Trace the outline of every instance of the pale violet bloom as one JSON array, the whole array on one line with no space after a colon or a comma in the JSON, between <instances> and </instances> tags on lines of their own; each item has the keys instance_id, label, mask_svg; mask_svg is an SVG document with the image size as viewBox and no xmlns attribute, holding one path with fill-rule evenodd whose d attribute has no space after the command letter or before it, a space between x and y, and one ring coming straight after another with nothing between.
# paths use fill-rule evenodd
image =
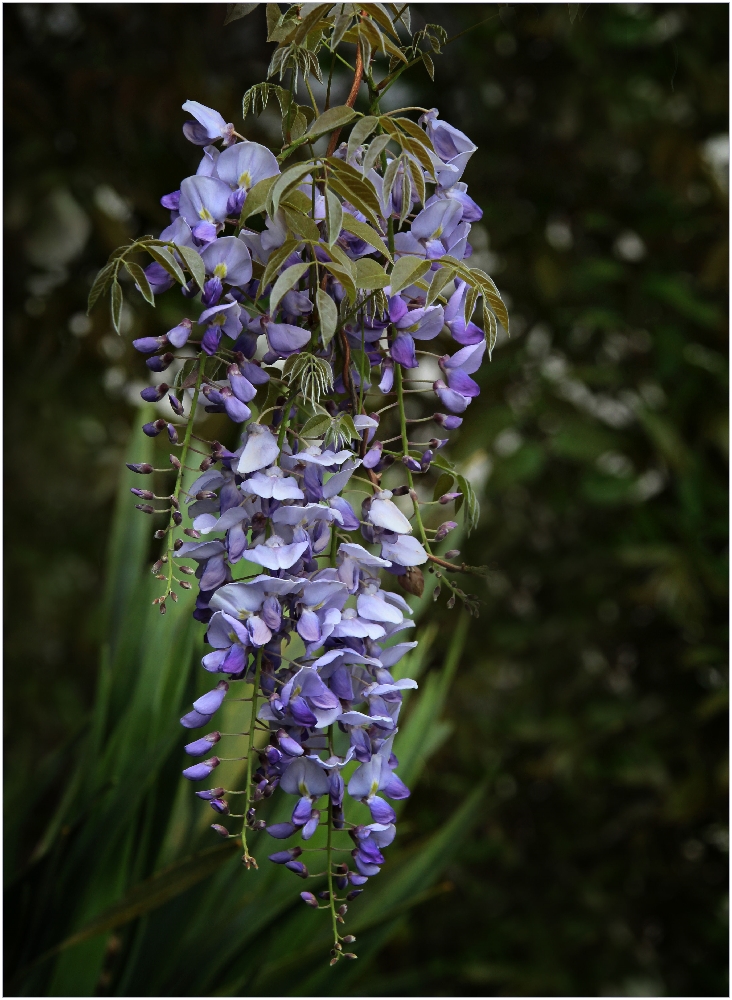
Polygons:
<instances>
[{"instance_id":1,"label":"pale violet bloom","mask_svg":"<svg viewBox=\"0 0 732 1000\"><path fill-rule=\"evenodd\" d=\"M242 475L258 471L271 465L276 459L279 454L279 449L275 437L266 425L254 424L249 427L249 432L245 446L238 463L237 472Z\"/></svg>"},{"instance_id":2,"label":"pale violet bloom","mask_svg":"<svg viewBox=\"0 0 732 1000\"><path fill-rule=\"evenodd\" d=\"M194 117L195 121L188 121L183 126L183 132L187 139L196 145L205 146L215 139L224 139L224 145L231 145L235 140L233 123L226 123L220 113L197 102L188 100L182 105L182 109L188 112Z\"/></svg>"},{"instance_id":3,"label":"pale violet bloom","mask_svg":"<svg viewBox=\"0 0 732 1000\"><path fill-rule=\"evenodd\" d=\"M425 129L432 142L439 161L433 162L439 185L443 188L447 188L459 181L472 154L476 151L477 147L464 133L438 118L437 109L432 109L420 117L419 122Z\"/></svg>"},{"instance_id":4,"label":"pale violet bloom","mask_svg":"<svg viewBox=\"0 0 732 1000\"><path fill-rule=\"evenodd\" d=\"M194 237L202 242L211 243L216 237L217 233L222 227L227 214L227 205L230 192L228 186L217 178L208 176L192 176L184 179L181 184L180 215L191 228Z\"/></svg>"},{"instance_id":5,"label":"pale violet bloom","mask_svg":"<svg viewBox=\"0 0 732 1000\"><path fill-rule=\"evenodd\" d=\"M226 236L218 239L208 245L201 253L206 269L206 273L212 275L223 283L239 287L243 287L251 280L252 274L251 256L245 244L240 240L231 236Z\"/></svg>"},{"instance_id":6,"label":"pale violet bloom","mask_svg":"<svg viewBox=\"0 0 732 1000\"><path fill-rule=\"evenodd\" d=\"M308 344L312 333L307 329L287 324L270 323L266 324L267 339L272 352L281 358L286 358L298 352Z\"/></svg>"},{"instance_id":7,"label":"pale violet bloom","mask_svg":"<svg viewBox=\"0 0 732 1000\"><path fill-rule=\"evenodd\" d=\"M266 473L258 472L242 483L241 488L242 492L256 495L262 498L279 500L300 500L305 498L294 477L286 476L277 468L271 468Z\"/></svg>"},{"instance_id":8,"label":"pale violet bloom","mask_svg":"<svg viewBox=\"0 0 732 1000\"><path fill-rule=\"evenodd\" d=\"M245 141L231 146L222 152L216 164L217 176L234 189L229 201L229 212L234 215L239 215L249 190L261 180L278 175L280 171L275 155L264 146L255 142Z\"/></svg>"},{"instance_id":9,"label":"pale violet bloom","mask_svg":"<svg viewBox=\"0 0 732 1000\"><path fill-rule=\"evenodd\" d=\"M382 537L382 556L388 559L394 564L406 567L421 565L428 561L428 554L420 542L412 536L398 535L396 540L392 542Z\"/></svg>"},{"instance_id":10,"label":"pale violet bloom","mask_svg":"<svg viewBox=\"0 0 732 1000\"><path fill-rule=\"evenodd\" d=\"M384 490L378 498L372 501L367 517L368 522L376 526L400 534L410 534L413 529L407 518L390 498L391 494Z\"/></svg>"},{"instance_id":11,"label":"pale violet bloom","mask_svg":"<svg viewBox=\"0 0 732 1000\"><path fill-rule=\"evenodd\" d=\"M309 541L293 542L288 544L279 535L272 535L264 543L247 550L246 560L274 571L288 569L298 561L309 547Z\"/></svg>"}]
</instances>

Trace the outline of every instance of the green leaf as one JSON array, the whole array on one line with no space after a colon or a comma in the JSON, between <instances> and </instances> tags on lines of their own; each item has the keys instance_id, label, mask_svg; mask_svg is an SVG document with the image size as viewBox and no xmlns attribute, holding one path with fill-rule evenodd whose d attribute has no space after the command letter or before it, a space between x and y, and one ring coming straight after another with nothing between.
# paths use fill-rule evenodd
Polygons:
<instances>
[{"instance_id":1,"label":"green leaf","mask_svg":"<svg viewBox=\"0 0 732 1000\"><path fill-rule=\"evenodd\" d=\"M175 245L191 275L200 289L203 289L205 281L205 267L199 253L191 247Z\"/></svg>"},{"instance_id":2,"label":"green leaf","mask_svg":"<svg viewBox=\"0 0 732 1000\"><path fill-rule=\"evenodd\" d=\"M312 171L314 165L312 159L301 163L296 164L289 168L276 178L270 193L268 208L270 214L274 215L278 210L280 202L291 189L299 186L304 178Z\"/></svg>"},{"instance_id":3,"label":"green leaf","mask_svg":"<svg viewBox=\"0 0 732 1000\"><path fill-rule=\"evenodd\" d=\"M443 470L454 474L455 475L457 474L452 464L441 452L437 452L432 459L432 464Z\"/></svg>"},{"instance_id":4,"label":"green leaf","mask_svg":"<svg viewBox=\"0 0 732 1000\"><path fill-rule=\"evenodd\" d=\"M477 526L480 518L480 506L474 490L469 481L463 475L458 475L457 480L459 490L463 493L465 504L465 522L467 535L470 535Z\"/></svg>"},{"instance_id":5,"label":"green leaf","mask_svg":"<svg viewBox=\"0 0 732 1000\"><path fill-rule=\"evenodd\" d=\"M434 81L435 76L434 71L434 64L432 59L426 52L422 52L422 60L426 70L432 81Z\"/></svg>"},{"instance_id":6,"label":"green leaf","mask_svg":"<svg viewBox=\"0 0 732 1000\"><path fill-rule=\"evenodd\" d=\"M393 137L388 134L383 134L376 137L369 145L364 156L363 163L363 170L364 174L368 174L370 170L374 167L381 154L386 148Z\"/></svg>"},{"instance_id":7,"label":"green leaf","mask_svg":"<svg viewBox=\"0 0 732 1000\"><path fill-rule=\"evenodd\" d=\"M227 6L227 14L224 21L224 25L228 24L236 20L244 17L251 13L254 9L260 5L259 3L229 3Z\"/></svg>"},{"instance_id":8,"label":"green leaf","mask_svg":"<svg viewBox=\"0 0 732 1000\"><path fill-rule=\"evenodd\" d=\"M285 242L285 244L272 253L265 269L258 289L257 300L264 290L270 283L281 266L299 244L298 240L290 239Z\"/></svg>"},{"instance_id":9,"label":"green leaf","mask_svg":"<svg viewBox=\"0 0 732 1000\"><path fill-rule=\"evenodd\" d=\"M328 166L334 170L341 184L346 184L353 195L359 200L359 205L355 201L351 202L368 216L378 229L378 217L381 213L379 197L371 181L364 177L361 172L344 161L331 156L327 161Z\"/></svg>"},{"instance_id":10,"label":"green leaf","mask_svg":"<svg viewBox=\"0 0 732 1000\"><path fill-rule=\"evenodd\" d=\"M173 277L182 285L186 284L186 278L181 268L168 249L162 246L158 246L147 244L145 248L152 258L163 266L168 273Z\"/></svg>"},{"instance_id":11,"label":"green leaf","mask_svg":"<svg viewBox=\"0 0 732 1000\"><path fill-rule=\"evenodd\" d=\"M115 276L112 284L111 297L111 315L113 327L116 333L120 335L120 320L123 301L123 295L121 287Z\"/></svg>"},{"instance_id":12,"label":"green leaf","mask_svg":"<svg viewBox=\"0 0 732 1000\"><path fill-rule=\"evenodd\" d=\"M91 288L88 298L87 316L89 314L101 295L104 293L112 280L115 273L116 262L112 261L99 271Z\"/></svg>"},{"instance_id":13,"label":"green leaf","mask_svg":"<svg viewBox=\"0 0 732 1000\"><path fill-rule=\"evenodd\" d=\"M173 864L135 886L118 902L109 907L78 931L48 951L42 958L46 958L79 944L97 935L121 926L161 906L215 872L242 848L238 841L224 843L200 852Z\"/></svg>"},{"instance_id":14,"label":"green leaf","mask_svg":"<svg viewBox=\"0 0 732 1000\"><path fill-rule=\"evenodd\" d=\"M320 232L317 225L311 217L299 211L283 206L283 210L287 224L292 231L310 241L315 242L320 241Z\"/></svg>"},{"instance_id":15,"label":"green leaf","mask_svg":"<svg viewBox=\"0 0 732 1000\"><path fill-rule=\"evenodd\" d=\"M279 174L275 176L266 178L260 181L252 187L247 196L241 214L241 223L251 216L264 211L269 197L270 192L273 186L279 178Z\"/></svg>"},{"instance_id":16,"label":"green leaf","mask_svg":"<svg viewBox=\"0 0 732 1000\"><path fill-rule=\"evenodd\" d=\"M454 476L450 473L442 473L438 479L433 492L433 501L437 501L439 497L448 492L450 492L454 481Z\"/></svg>"},{"instance_id":17,"label":"green leaf","mask_svg":"<svg viewBox=\"0 0 732 1000\"><path fill-rule=\"evenodd\" d=\"M327 187L325 194L326 200L326 217L328 237L328 242L331 246L337 239L342 228L343 216L344 215L341 200Z\"/></svg>"},{"instance_id":18,"label":"green leaf","mask_svg":"<svg viewBox=\"0 0 732 1000\"><path fill-rule=\"evenodd\" d=\"M377 127L379 120L377 116L365 116L358 121L354 126L350 134L348 142L348 158L352 156L355 149L365 141Z\"/></svg>"},{"instance_id":19,"label":"green leaf","mask_svg":"<svg viewBox=\"0 0 732 1000\"><path fill-rule=\"evenodd\" d=\"M353 276L350 268L347 270L337 264L331 263L322 265L342 284L347 293L350 303L355 302L357 291Z\"/></svg>"},{"instance_id":20,"label":"green leaf","mask_svg":"<svg viewBox=\"0 0 732 1000\"><path fill-rule=\"evenodd\" d=\"M412 284L430 269L431 261L416 256L406 255L398 259L395 264L390 276L391 293L394 294Z\"/></svg>"},{"instance_id":21,"label":"green leaf","mask_svg":"<svg viewBox=\"0 0 732 1000\"><path fill-rule=\"evenodd\" d=\"M273 317L282 298L299 280L312 264L311 262L292 265L280 274L275 283L270 294L269 312Z\"/></svg>"},{"instance_id":22,"label":"green leaf","mask_svg":"<svg viewBox=\"0 0 732 1000\"><path fill-rule=\"evenodd\" d=\"M302 437L310 439L323 438L330 427L332 419L328 414L316 414L307 421L300 431Z\"/></svg>"},{"instance_id":23,"label":"green leaf","mask_svg":"<svg viewBox=\"0 0 732 1000\"><path fill-rule=\"evenodd\" d=\"M318 117L308 130L306 136L312 140L324 134L335 130L349 123L357 114L354 110L346 105L342 105L331 108Z\"/></svg>"},{"instance_id":24,"label":"green leaf","mask_svg":"<svg viewBox=\"0 0 732 1000\"><path fill-rule=\"evenodd\" d=\"M381 289L390 283L390 277L377 262L367 257L356 259L355 266L355 279L357 287L368 290Z\"/></svg>"},{"instance_id":25,"label":"green leaf","mask_svg":"<svg viewBox=\"0 0 732 1000\"><path fill-rule=\"evenodd\" d=\"M291 140L295 141L303 136L308 126L308 121L305 115L298 109L295 113L290 125L290 132Z\"/></svg>"},{"instance_id":26,"label":"green leaf","mask_svg":"<svg viewBox=\"0 0 732 1000\"><path fill-rule=\"evenodd\" d=\"M130 275L141 293L147 302L155 307L155 300L147 278L142 268L139 264L129 261L125 261L124 264L127 271Z\"/></svg>"},{"instance_id":27,"label":"green leaf","mask_svg":"<svg viewBox=\"0 0 732 1000\"><path fill-rule=\"evenodd\" d=\"M316 295L316 301L318 313L320 319L321 335L323 346L325 349L332 339L336 331L338 322L338 313L337 308L332 298L322 289L318 288Z\"/></svg>"},{"instance_id":28,"label":"green leaf","mask_svg":"<svg viewBox=\"0 0 732 1000\"><path fill-rule=\"evenodd\" d=\"M391 262L392 258L386 245L379 235L375 232L373 228L357 219L346 211L343 215L342 228L351 233L357 236L369 245L380 252Z\"/></svg>"},{"instance_id":29,"label":"green leaf","mask_svg":"<svg viewBox=\"0 0 732 1000\"><path fill-rule=\"evenodd\" d=\"M449 267L441 267L434 275L430 284L426 300L426 305L429 306L435 301L444 287L452 280L454 273Z\"/></svg>"}]
</instances>

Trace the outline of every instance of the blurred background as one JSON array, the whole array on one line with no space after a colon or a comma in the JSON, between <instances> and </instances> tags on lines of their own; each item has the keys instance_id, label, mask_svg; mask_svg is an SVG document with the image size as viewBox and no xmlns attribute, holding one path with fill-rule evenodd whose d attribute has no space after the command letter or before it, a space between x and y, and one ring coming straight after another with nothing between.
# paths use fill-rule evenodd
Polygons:
<instances>
[{"instance_id":1,"label":"blurred background","mask_svg":"<svg viewBox=\"0 0 732 1000\"><path fill-rule=\"evenodd\" d=\"M493 275L510 308L512 329L479 375L483 389L454 440L453 453L482 497L483 519L462 552L490 569L488 581L473 584L485 606L470 628L441 714L445 741L429 760L404 814L400 837L406 846L444 827L475 787L486 787L470 829L442 865L438 890L400 910L346 982L322 980L322 995L727 995L727 389L728 7L724 4L444 4L412 5L414 23L440 22L455 39L436 59L436 83L419 67L391 91L391 104L432 106L479 145L464 178L485 216L473 229L474 262ZM122 340L113 333L105 307L86 317L86 297L95 273L115 246L168 223L158 199L196 169L197 155L180 133L186 98L215 107L240 130L242 93L265 76L269 55L262 9L224 28L225 4L8 4L5 8L5 589L6 877L12 896L5 922L44 928L21 962L29 962L72 930L58 898L36 885L62 885L48 867L49 821L65 801L94 802L75 768L100 696L99 651L108 635L102 599L114 505L130 431L141 422L137 403L143 373L129 341L166 331L181 304L152 310L128 294ZM80 964L88 978L71 993L70 964L20 992L133 995L145 988L119 971L147 948L143 918L99 939ZM439 626L425 663L426 676L439 669L460 620L441 601L425 612ZM247 137L277 145L277 120L267 114L244 125ZM239 979L230 991L299 994L298 976L269 987ZM108 903L161 862L147 840L145 863L105 898ZM91 839L73 885L81 893L102 839ZM151 995L195 991L170 974L149 987ZM183 960L182 936L165 945L170 967ZM174 724L171 783L181 757ZM180 693L163 710L175 724ZM234 867L220 899L244 874ZM194 903L207 881L180 897Z\"/></svg>"}]
</instances>

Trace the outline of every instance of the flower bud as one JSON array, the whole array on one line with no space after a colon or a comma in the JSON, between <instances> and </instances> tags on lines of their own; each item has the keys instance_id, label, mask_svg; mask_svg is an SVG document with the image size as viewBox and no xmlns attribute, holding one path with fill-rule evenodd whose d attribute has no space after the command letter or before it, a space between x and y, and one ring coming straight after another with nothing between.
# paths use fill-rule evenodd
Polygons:
<instances>
[{"instance_id":1,"label":"flower bud","mask_svg":"<svg viewBox=\"0 0 732 1000\"><path fill-rule=\"evenodd\" d=\"M450 531L457 527L457 523L453 521L446 521L441 524L436 531L435 542L439 542L443 540Z\"/></svg>"},{"instance_id":2,"label":"flower bud","mask_svg":"<svg viewBox=\"0 0 732 1000\"><path fill-rule=\"evenodd\" d=\"M184 534L195 539L199 539L201 536L199 532L192 528L187 528L182 530Z\"/></svg>"},{"instance_id":3,"label":"flower bud","mask_svg":"<svg viewBox=\"0 0 732 1000\"><path fill-rule=\"evenodd\" d=\"M196 791L195 795L201 799L208 800L216 799L223 795L225 791L223 787L216 787L212 789Z\"/></svg>"},{"instance_id":4,"label":"flower bud","mask_svg":"<svg viewBox=\"0 0 732 1000\"><path fill-rule=\"evenodd\" d=\"M460 549L449 549L445 554L446 559L453 559L460 555Z\"/></svg>"},{"instance_id":5,"label":"flower bud","mask_svg":"<svg viewBox=\"0 0 732 1000\"><path fill-rule=\"evenodd\" d=\"M154 471L153 466L148 463L141 463L137 464L131 463L127 463L127 468L136 473L145 475L150 474Z\"/></svg>"},{"instance_id":6,"label":"flower bud","mask_svg":"<svg viewBox=\"0 0 732 1000\"><path fill-rule=\"evenodd\" d=\"M180 460L174 455L170 453L169 457L170 463L176 470L180 470L181 464Z\"/></svg>"},{"instance_id":7,"label":"flower bud","mask_svg":"<svg viewBox=\"0 0 732 1000\"><path fill-rule=\"evenodd\" d=\"M214 811L220 814L227 815L230 811L229 806L227 801L220 798L210 800L210 804Z\"/></svg>"},{"instance_id":8,"label":"flower bud","mask_svg":"<svg viewBox=\"0 0 732 1000\"><path fill-rule=\"evenodd\" d=\"M134 488L131 488L130 491L132 494L142 499L149 500L154 499L154 495L152 491L146 490L142 490Z\"/></svg>"},{"instance_id":9,"label":"flower bud","mask_svg":"<svg viewBox=\"0 0 732 1000\"><path fill-rule=\"evenodd\" d=\"M166 339L163 335L162 337L153 337L139 338L132 341L132 344L135 349L141 353L145 353L149 354L158 350L162 345L166 343Z\"/></svg>"},{"instance_id":10,"label":"flower bud","mask_svg":"<svg viewBox=\"0 0 732 1000\"><path fill-rule=\"evenodd\" d=\"M300 893L302 900L308 905L314 908L318 908L317 898L310 892L305 891L305 892Z\"/></svg>"},{"instance_id":11,"label":"flower bud","mask_svg":"<svg viewBox=\"0 0 732 1000\"><path fill-rule=\"evenodd\" d=\"M167 427L168 435L171 443L176 444L178 443L178 435L176 427L172 424L168 422Z\"/></svg>"},{"instance_id":12,"label":"flower bud","mask_svg":"<svg viewBox=\"0 0 732 1000\"><path fill-rule=\"evenodd\" d=\"M165 529L159 529L155 531L154 536L156 539L161 540L166 536L167 530Z\"/></svg>"},{"instance_id":13,"label":"flower bud","mask_svg":"<svg viewBox=\"0 0 732 1000\"><path fill-rule=\"evenodd\" d=\"M391 490L393 496L403 496L409 494L409 487L406 485L401 485Z\"/></svg>"},{"instance_id":14,"label":"flower bud","mask_svg":"<svg viewBox=\"0 0 732 1000\"><path fill-rule=\"evenodd\" d=\"M214 464L214 460L210 457L206 457L201 461L199 468L201 472L207 471Z\"/></svg>"},{"instance_id":15,"label":"flower bud","mask_svg":"<svg viewBox=\"0 0 732 1000\"><path fill-rule=\"evenodd\" d=\"M158 435L162 429L157 426L157 422L152 423L147 423L142 426L142 429L145 434L150 437L154 437ZM163 427L165 424L163 421Z\"/></svg>"},{"instance_id":16,"label":"flower bud","mask_svg":"<svg viewBox=\"0 0 732 1000\"><path fill-rule=\"evenodd\" d=\"M447 604L448 609L450 609L454 608L455 604L455 596L453 595L448 599Z\"/></svg>"},{"instance_id":17,"label":"flower bud","mask_svg":"<svg viewBox=\"0 0 732 1000\"><path fill-rule=\"evenodd\" d=\"M198 756L210 751L212 746L219 742L221 735L217 730L191 743L187 744L184 748L185 752L191 756Z\"/></svg>"},{"instance_id":18,"label":"flower bud","mask_svg":"<svg viewBox=\"0 0 732 1000\"><path fill-rule=\"evenodd\" d=\"M166 394L170 388L166 383L162 383L157 386L151 386L146 388L140 392L140 396L144 401L154 403L160 401Z\"/></svg>"},{"instance_id":19,"label":"flower bud","mask_svg":"<svg viewBox=\"0 0 732 1000\"><path fill-rule=\"evenodd\" d=\"M169 396L169 402L171 407L177 415L183 415L184 411L183 405L177 397L171 393Z\"/></svg>"},{"instance_id":20,"label":"flower bud","mask_svg":"<svg viewBox=\"0 0 732 1000\"><path fill-rule=\"evenodd\" d=\"M302 853L302 848L296 846L289 849L277 852L269 856L269 860L277 864L286 864L299 857Z\"/></svg>"},{"instance_id":21,"label":"flower bud","mask_svg":"<svg viewBox=\"0 0 732 1000\"><path fill-rule=\"evenodd\" d=\"M219 824L211 824L211 829L218 833L221 837L225 838L229 838L229 831L223 826Z\"/></svg>"},{"instance_id":22,"label":"flower bud","mask_svg":"<svg viewBox=\"0 0 732 1000\"><path fill-rule=\"evenodd\" d=\"M147 504L136 504L135 507L142 512L151 515L155 513L155 509L151 505Z\"/></svg>"},{"instance_id":23,"label":"flower bud","mask_svg":"<svg viewBox=\"0 0 732 1000\"><path fill-rule=\"evenodd\" d=\"M449 430L457 429L462 424L463 420L461 417L439 413L435 413L433 419L435 422Z\"/></svg>"},{"instance_id":24,"label":"flower bud","mask_svg":"<svg viewBox=\"0 0 732 1000\"><path fill-rule=\"evenodd\" d=\"M357 896L361 894L364 890L359 888L360 889L353 889L347 894L346 899L350 901L354 900ZM348 940L345 937L344 940Z\"/></svg>"},{"instance_id":25,"label":"flower bud","mask_svg":"<svg viewBox=\"0 0 732 1000\"><path fill-rule=\"evenodd\" d=\"M445 505L454 500L462 496L462 492L448 492L440 497L438 502L443 505Z\"/></svg>"},{"instance_id":26,"label":"flower bud","mask_svg":"<svg viewBox=\"0 0 732 1000\"><path fill-rule=\"evenodd\" d=\"M182 523L182 516L180 512L174 511L172 515L172 518L175 525L178 526Z\"/></svg>"},{"instance_id":27,"label":"flower bud","mask_svg":"<svg viewBox=\"0 0 732 1000\"><path fill-rule=\"evenodd\" d=\"M187 768L182 771L183 776L192 781L202 780L208 777L215 768L219 765L220 761L216 756L209 759L209 760L195 764Z\"/></svg>"},{"instance_id":28,"label":"flower bud","mask_svg":"<svg viewBox=\"0 0 732 1000\"><path fill-rule=\"evenodd\" d=\"M308 877L308 869L302 862L296 861L290 861L285 864L285 867L303 879Z\"/></svg>"},{"instance_id":29,"label":"flower bud","mask_svg":"<svg viewBox=\"0 0 732 1000\"><path fill-rule=\"evenodd\" d=\"M402 457L402 463L411 471L417 473L422 472L421 468L420 463L410 456L406 455Z\"/></svg>"},{"instance_id":30,"label":"flower bud","mask_svg":"<svg viewBox=\"0 0 732 1000\"><path fill-rule=\"evenodd\" d=\"M170 365L174 359L174 355L169 352L165 353L165 354L148 358L145 363L150 370L154 372L164 372Z\"/></svg>"}]
</instances>

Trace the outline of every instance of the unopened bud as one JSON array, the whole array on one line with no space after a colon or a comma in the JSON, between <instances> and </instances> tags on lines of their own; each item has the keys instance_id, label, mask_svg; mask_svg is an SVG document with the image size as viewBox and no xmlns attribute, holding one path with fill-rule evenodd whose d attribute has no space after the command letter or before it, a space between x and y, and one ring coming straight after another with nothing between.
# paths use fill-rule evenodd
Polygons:
<instances>
[{"instance_id":1,"label":"unopened bud","mask_svg":"<svg viewBox=\"0 0 732 1000\"><path fill-rule=\"evenodd\" d=\"M206 457L201 461L199 468L202 472L206 471L214 464L214 460L210 457Z\"/></svg>"},{"instance_id":2,"label":"unopened bud","mask_svg":"<svg viewBox=\"0 0 732 1000\"><path fill-rule=\"evenodd\" d=\"M159 529L155 531L154 536L156 539L161 540L164 538L167 532L166 529Z\"/></svg>"},{"instance_id":3,"label":"unopened bud","mask_svg":"<svg viewBox=\"0 0 732 1000\"><path fill-rule=\"evenodd\" d=\"M421 467L419 462L410 456L406 455L402 457L402 463L411 471L417 473L421 472Z\"/></svg>"},{"instance_id":4,"label":"unopened bud","mask_svg":"<svg viewBox=\"0 0 732 1000\"><path fill-rule=\"evenodd\" d=\"M193 575L195 571L190 567L186 565L180 565L178 568L180 572L189 575Z\"/></svg>"},{"instance_id":5,"label":"unopened bud","mask_svg":"<svg viewBox=\"0 0 732 1000\"><path fill-rule=\"evenodd\" d=\"M179 581L179 585L182 589L186 590L190 590L192 589L192 585L190 582L186 581Z\"/></svg>"},{"instance_id":6,"label":"unopened bud","mask_svg":"<svg viewBox=\"0 0 732 1000\"><path fill-rule=\"evenodd\" d=\"M356 941L356 937L350 934L343 937L343 942L347 944L350 944Z\"/></svg>"},{"instance_id":7,"label":"unopened bud","mask_svg":"<svg viewBox=\"0 0 732 1000\"><path fill-rule=\"evenodd\" d=\"M179 399L171 393L169 396L169 402L174 412L178 415L183 415L184 411L184 407Z\"/></svg>"},{"instance_id":8,"label":"unopened bud","mask_svg":"<svg viewBox=\"0 0 732 1000\"><path fill-rule=\"evenodd\" d=\"M347 959L353 960L357 959L357 955L355 953L345 952L347 953L343 953L343 957Z\"/></svg>"},{"instance_id":9,"label":"unopened bud","mask_svg":"<svg viewBox=\"0 0 732 1000\"><path fill-rule=\"evenodd\" d=\"M167 351L165 354L149 358L145 362L149 369L154 372L163 372L168 368L174 359L174 355Z\"/></svg>"},{"instance_id":10,"label":"unopened bud","mask_svg":"<svg viewBox=\"0 0 732 1000\"><path fill-rule=\"evenodd\" d=\"M460 555L460 550L456 549L449 549L445 554L446 559L453 559Z\"/></svg>"},{"instance_id":11,"label":"unopened bud","mask_svg":"<svg viewBox=\"0 0 732 1000\"><path fill-rule=\"evenodd\" d=\"M211 824L211 829L213 830L222 837L228 838L229 832L225 827L219 824Z\"/></svg>"},{"instance_id":12,"label":"unopened bud","mask_svg":"<svg viewBox=\"0 0 732 1000\"><path fill-rule=\"evenodd\" d=\"M409 487L406 485L401 485L391 490L393 496L402 496L407 495L409 491Z\"/></svg>"},{"instance_id":13,"label":"unopened bud","mask_svg":"<svg viewBox=\"0 0 732 1000\"><path fill-rule=\"evenodd\" d=\"M177 527L182 523L182 514L177 511L173 511L172 516L173 521Z\"/></svg>"},{"instance_id":14,"label":"unopened bud","mask_svg":"<svg viewBox=\"0 0 732 1000\"><path fill-rule=\"evenodd\" d=\"M152 491L148 490L142 490L134 488L131 488L130 491L132 494L142 499L150 500L154 499L154 495Z\"/></svg>"},{"instance_id":15,"label":"unopened bud","mask_svg":"<svg viewBox=\"0 0 732 1000\"><path fill-rule=\"evenodd\" d=\"M170 454L169 457L170 463L175 469L179 470L181 467L181 463L177 456Z\"/></svg>"},{"instance_id":16,"label":"unopened bud","mask_svg":"<svg viewBox=\"0 0 732 1000\"><path fill-rule=\"evenodd\" d=\"M195 495L195 499L198 500L217 499L217 493L207 490L201 490Z\"/></svg>"},{"instance_id":17,"label":"unopened bud","mask_svg":"<svg viewBox=\"0 0 732 1000\"><path fill-rule=\"evenodd\" d=\"M452 521L445 521L438 528L435 535L435 542L439 542L443 540L450 531L457 527L457 523Z\"/></svg>"},{"instance_id":18,"label":"unopened bud","mask_svg":"<svg viewBox=\"0 0 732 1000\"><path fill-rule=\"evenodd\" d=\"M455 604L455 600L456 600L454 595L452 595L447 602L447 607L450 609L454 608Z\"/></svg>"},{"instance_id":19,"label":"unopened bud","mask_svg":"<svg viewBox=\"0 0 732 1000\"><path fill-rule=\"evenodd\" d=\"M317 900L313 893L305 891L305 892L300 893L301 898L306 904L314 908L318 908Z\"/></svg>"},{"instance_id":20,"label":"unopened bud","mask_svg":"<svg viewBox=\"0 0 732 1000\"><path fill-rule=\"evenodd\" d=\"M147 387L140 392L140 396L144 401L152 403L159 402L169 390L170 387L165 383L161 383L160 385Z\"/></svg>"},{"instance_id":21,"label":"unopened bud","mask_svg":"<svg viewBox=\"0 0 732 1000\"><path fill-rule=\"evenodd\" d=\"M136 473L145 475L150 474L154 471L153 466L148 463L141 463L137 464L131 463L127 463L127 469Z\"/></svg>"},{"instance_id":22,"label":"unopened bud","mask_svg":"<svg viewBox=\"0 0 732 1000\"><path fill-rule=\"evenodd\" d=\"M167 427L169 439L171 443L176 444L178 443L178 435L177 428L172 424L168 422Z\"/></svg>"},{"instance_id":23,"label":"unopened bud","mask_svg":"<svg viewBox=\"0 0 732 1000\"><path fill-rule=\"evenodd\" d=\"M154 509L151 505L147 504L138 504L134 506L142 512L151 515L155 513Z\"/></svg>"},{"instance_id":24,"label":"unopened bud","mask_svg":"<svg viewBox=\"0 0 732 1000\"><path fill-rule=\"evenodd\" d=\"M342 904L337 911L340 916L345 916L348 910L348 908L346 904Z\"/></svg>"},{"instance_id":25,"label":"unopened bud","mask_svg":"<svg viewBox=\"0 0 732 1000\"><path fill-rule=\"evenodd\" d=\"M359 888L360 889L353 889L347 894L346 899L350 901L354 900L357 896L361 894L364 890Z\"/></svg>"},{"instance_id":26,"label":"unopened bud","mask_svg":"<svg viewBox=\"0 0 732 1000\"><path fill-rule=\"evenodd\" d=\"M441 591L441 586L437 585L434 590L433 593L433 601L437 601L440 595Z\"/></svg>"},{"instance_id":27,"label":"unopened bud","mask_svg":"<svg viewBox=\"0 0 732 1000\"><path fill-rule=\"evenodd\" d=\"M195 539L199 539L201 537L199 532L192 528L187 528L182 532L186 535Z\"/></svg>"},{"instance_id":28,"label":"unopened bud","mask_svg":"<svg viewBox=\"0 0 732 1000\"><path fill-rule=\"evenodd\" d=\"M177 551L182 547L183 543L182 539L178 538L179 539L176 539L173 546L175 551Z\"/></svg>"},{"instance_id":29,"label":"unopened bud","mask_svg":"<svg viewBox=\"0 0 732 1000\"><path fill-rule=\"evenodd\" d=\"M171 494L169 498L171 503L174 508L178 510L180 509L180 505L178 500L174 494Z\"/></svg>"},{"instance_id":30,"label":"unopened bud","mask_svg":"<svg viewBox=\"0 0 732 1000\"><path fill-rule=\"evenodd\" d=\"M411 489L410 488L409 493L410 499L415 503L419 503L419 499L417 494L415 490Z\"/></svg>"}]
</instances>

